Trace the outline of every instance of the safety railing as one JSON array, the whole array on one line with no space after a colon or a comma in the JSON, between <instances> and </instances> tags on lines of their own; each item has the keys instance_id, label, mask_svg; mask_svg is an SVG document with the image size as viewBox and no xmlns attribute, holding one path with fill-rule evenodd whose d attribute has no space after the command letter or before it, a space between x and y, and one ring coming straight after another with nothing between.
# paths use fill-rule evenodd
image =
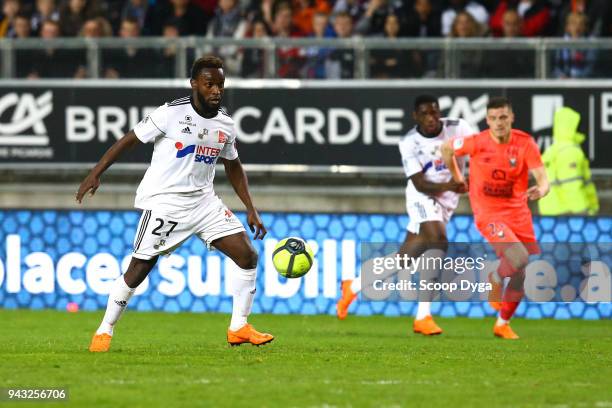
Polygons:
<instances>
[{"instance_id":1,"label":"safety railing","mask_svg":"<svg viewBox=\"0 0 612 408\"><path fill-rule=\"evenodd\" d=\"M347 39L289 38L241 39L191 37L171 38L148 37L131 39L109 38L64 38L52 40L32 39L0 39L0 61L2 78L185 78L195 57L208 53L215 53L224 58L228 76L248 78L355 79L397 79L420 78L477 79L492 78L543 79L558 78L612 78L612 39L568 40L557 38L519 39L413 39L355 38Z\"/></svg>"}]
</instances>

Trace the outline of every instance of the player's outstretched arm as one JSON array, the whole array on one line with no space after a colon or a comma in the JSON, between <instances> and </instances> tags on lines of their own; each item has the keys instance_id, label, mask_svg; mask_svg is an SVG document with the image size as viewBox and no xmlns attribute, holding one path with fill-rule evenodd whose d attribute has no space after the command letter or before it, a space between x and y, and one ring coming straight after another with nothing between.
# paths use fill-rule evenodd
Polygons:
<instances>
[{"instance_id":1,"label":"player's outstretched arm","mask_svg":"<svg viewBox=\"0 0 612 408\"><path fill-rule=\"evenodd\" d=\"M530 170L534 177L537 184L531 187L527 190L527 195L530 200L537 200L543 197L548 194L550 187L545 168L544 166L539 166L541 167L534 168Z\"/></svg>"},{"instance_id":2,"label":"player's outstretched arm","mask_svg":"<svg viewBox=\"0 0 612 408\"><path fill-rule=\"evenodd\" d=\"M465 180L457 164L454 151L451 140L446 142L441 145L441 152L442 158L445 164L451 173L454 181L458 183L464 184Z\"/></svg>"},{"instance_id":3,"label":"player's outstretched arm","mask_svg":"<svg viewBox=\"0 0 612 408\"><path fill-rule=\"evenodd\" d=\"M76 202L81 203L84 196L89 192L90 196L94 195L100 184L100 177L119 157L124 151L130 150L140 143L141 143L132 130L131 130L109 148L99 161L82 182L76 194Z\"/></svg>"},{"instance_id":4,"label":"player's outstretched arm","mask_svg":"<svg viewBox=\"0 0 612 408\"><path fill-rule=\"evenodd\" d=\"M251 231L254 232L254 239L262 239L266 235L267 231L256 209L253 205L251 196L248 187L248 180L246 174L239 158L234 159L235 160L222 159L224 164L226 174L236 193L245 206L247 211L247 222Z\"/></svg>"}]
</instances>

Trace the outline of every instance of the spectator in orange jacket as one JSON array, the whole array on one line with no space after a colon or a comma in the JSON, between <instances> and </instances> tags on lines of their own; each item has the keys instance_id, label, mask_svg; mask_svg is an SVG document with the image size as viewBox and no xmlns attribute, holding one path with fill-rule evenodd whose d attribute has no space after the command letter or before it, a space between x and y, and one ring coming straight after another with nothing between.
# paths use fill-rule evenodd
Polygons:
<instances>
[{"instance_id":1,"label":"spectator in orange jacket","mask_svg":"<svg viewBox=\"0 0 612 408\"><path fill-rule=\"evenodd\" d=\"M319 13L330 14L331 8L326 0L293 0L293 16L292 20L295 27L300 30L303 34L308 35L312 34L313 17L315 13Z\"/></svg>"}]
</instances>

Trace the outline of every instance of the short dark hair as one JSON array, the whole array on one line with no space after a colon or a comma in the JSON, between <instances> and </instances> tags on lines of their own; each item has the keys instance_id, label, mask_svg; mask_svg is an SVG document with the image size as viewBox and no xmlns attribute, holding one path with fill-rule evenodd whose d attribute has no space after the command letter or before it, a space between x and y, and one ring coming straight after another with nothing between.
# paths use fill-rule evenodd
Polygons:
<instances>
[{"instance_id":1,"label":"short dark hair","mask_svg":"<svg viewBox=\"0 0 612 408\"><path fill-rule=\"evenodd\" d=\"M507 107L511 110L512 110L512 105L510 101L507 97L503 96L495 96L497 97L492 97L487 104L486 110L492 109L496 109L500 108Z\"/></svg>"},{"instance_id":2,"label":"short dark hair","mask_svg":"<svg viewBox=\"0 0 612 408\"><path fill-rule=\"evenodd\" d=\"M438 105L438 98L430 94L423 94L418 96L417 96L414 102L414 112L418 111L419 107L424 104L428 104L433 103L437 105Z\"/></svg>"},{"instance_id":3,"label":"short dark hair","mask_svg":"<svg viewBox=\"0 0 612 408\"><path fill-rule=\"evenodd\" d=\"M219 58L213 55L207 55L198 59L193 63L191 71L191 79L195 79L203 69L223 69L223 61Z\"/></svg>"}]
</instances>

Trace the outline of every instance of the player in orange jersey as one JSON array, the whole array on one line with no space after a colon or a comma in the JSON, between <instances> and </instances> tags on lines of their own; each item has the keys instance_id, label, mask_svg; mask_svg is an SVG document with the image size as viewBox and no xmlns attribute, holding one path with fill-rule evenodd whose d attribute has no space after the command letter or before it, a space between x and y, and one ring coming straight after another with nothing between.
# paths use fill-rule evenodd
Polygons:
<instances>
[{"instance_id":1,"label":"player in orange jersey","mask_svg":"<svg viewBox=\"0 0 612 408\"><path fill-rule=\"evenodd\" d=\"M490 304L500 312L494 328L494 335L506 339L519 339L510 327L509 322L524 294L523 282L529 254L539 253L532 222L532 214L526 202L539 199L548 193L549 185L537 145L529 134L512 128L514 116L510 102L504 97L491 98L488 104L486 120L488 129L469 138L458 139L445 143L442 148L442 157L456 182L464 182L463 176L456 163L455 156L470 155L469 184L469 195L476 226L486 240L491 243L500 259L500 265L497 271L489 276L493 289L489 295ZM531 171L537 184L528 188L528 178ZM510 278L507 287L503 291L503 281L506 277Z\"/></svg>"}]
</instances>

